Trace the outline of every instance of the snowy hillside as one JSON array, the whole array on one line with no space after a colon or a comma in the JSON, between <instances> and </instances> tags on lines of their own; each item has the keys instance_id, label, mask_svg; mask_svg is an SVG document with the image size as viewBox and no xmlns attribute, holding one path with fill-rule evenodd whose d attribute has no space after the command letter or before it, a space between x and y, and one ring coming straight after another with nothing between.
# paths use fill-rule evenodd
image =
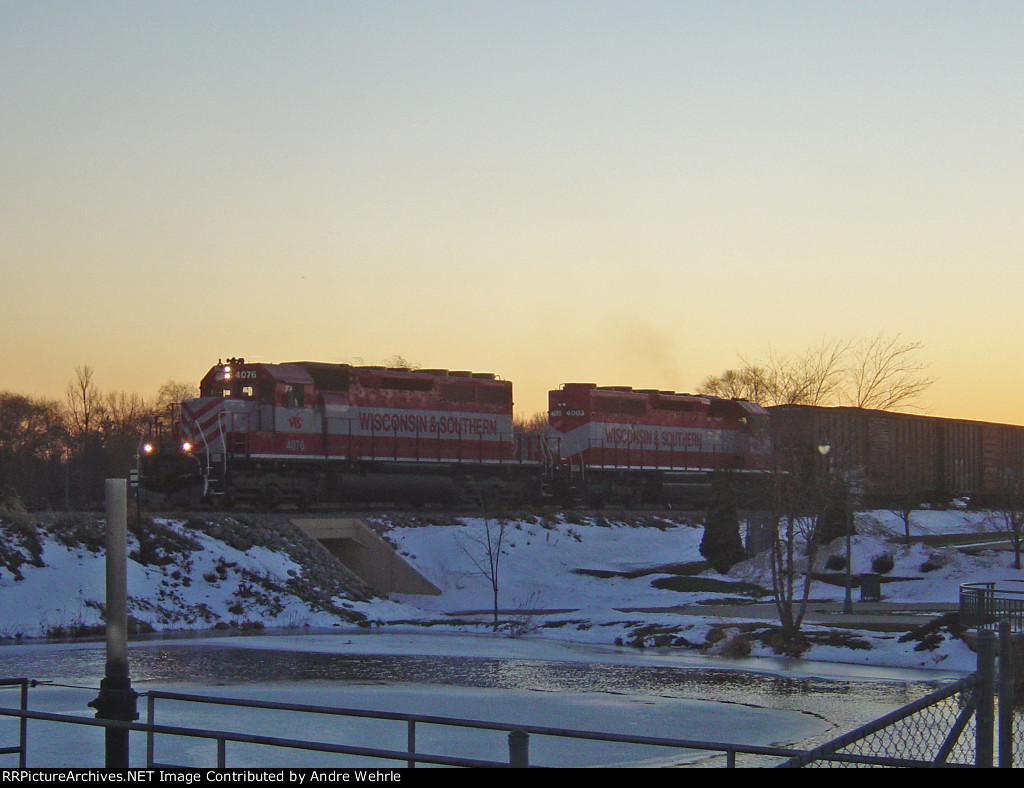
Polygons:
<instances>
[{"instance_id":1,"label":"snowy hillside","mask_svg":"<svg viewBox=\"0 0 1024 788\"><path fill-rule=\"evenodd\" d=\"M369 518L406 559L443 592L440 596L377 598L283 517L232 516L144 521L142 545L130 535L129 613L138 630L252 630L266 627L368 629L490 632L493 587L485 573L487 528L496 536L499 523L478 518ZM707 605L770 603L771 574L764 554L736 566L725 576L708 569L699 552L703 528L694 522L647 515L620 520L574 515L524 516L506 523L497 572L503 634L594 643L691 649L736 656L773 654L763 635L772 625L769 606L750 619L719 616ZM21 513L0 516L0 637L10 640L100 633L104 591L102 518L83 515L34 516ZM855 574L885 567L883 597L889 603L957 603L960 582L986 580L1009 582L1022 578L1007 550L985 549L971 556L953 547L900 544L904 523L890 512L858 512L853 551ZM822 626L805 625L814 644L803 658L880 665L971 669L974 657L948 624L927 640L882 632L859 632L833 636ZM957 511L914 512L913 536L990 532L996 527L984 513ZM845 588L832 580L813 582L812 600L842 600ZM826 574L828 559L842 555L845 547L840 539L821 550L814 570Z\"/></svg>"}]
</instances>

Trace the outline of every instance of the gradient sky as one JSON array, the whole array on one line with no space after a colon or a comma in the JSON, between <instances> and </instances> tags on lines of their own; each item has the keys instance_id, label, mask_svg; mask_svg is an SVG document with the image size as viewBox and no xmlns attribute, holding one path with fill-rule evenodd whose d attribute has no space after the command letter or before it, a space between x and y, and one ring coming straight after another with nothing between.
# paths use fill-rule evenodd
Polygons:
<instances>
[{"instance_id":1,"label":"gradient sky","mask_svg":"<svg viewBox=\"0 0 1024 788\"><path fill-rule=\"evenodd\" d=\"M928 413L1024 424L1024 324L1024 2L752 2L587 2L468 0L464 2L56 2L0 0L0 390L60 398L77 365L93 365L97 386L151 395L168 379L195 382L220 358L382 362L397 353L422 366L492 372L514 382L517 411L545 409L547 390L569 380L686 391L745 357L801 351L827 337L897 336L925 344L920 356L936 381L923 400Z\"/></svg>"}]
</instances>

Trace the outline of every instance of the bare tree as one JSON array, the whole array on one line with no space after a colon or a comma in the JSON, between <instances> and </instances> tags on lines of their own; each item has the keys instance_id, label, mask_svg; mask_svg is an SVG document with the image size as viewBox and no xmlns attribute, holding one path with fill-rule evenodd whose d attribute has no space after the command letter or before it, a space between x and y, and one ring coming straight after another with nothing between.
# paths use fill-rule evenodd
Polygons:
<instances>
[{"instance_id":1,"label":"bare tree","mask_svg":"<svg viewBox=\"0 0 1024 788\"><path fill-rule=\"evenodd\" d=\"M509 520L492 518L484 516L482 528L477 532L467 531L464 538L471 544L459 541L459 546L481 576L487 579L491 586L493 606L493 631L497 632L499 628L499 603L500 569L503 553L503 544Z\"/></svg>"},{"instance_id":2,"label":"bare tree","mask_svg":"<svg viewBox=\"0 0 1024 788\"><path fill-rule=\"evenodd\" d=\"M817 555L819 514L825 507L826 485L809 482L804 474L797 472L796 453L785 448L775 453L775 465L771 472L772 496L771 522L772 526L771 569L774 598L780 623L780 637L776 650L796 657L807 648L801 630L809 602L814 561Z\"/></svg>"},{"instance_id":3,"label":"bare tree","mask_svg":"<svg viewBox=\"0 0 1024 788\"><path fill-rule=\"evenodd\" d=\"M1016 468L1004 468L1004 493L1001 497L997 509L989 518L994 525L1007 533L1014 551L1014 567L1019 570L1022 568L1021 555L1022 543L1024 543L1024 466L1018 461Z\"/></svg>"},{"instance_id":4,"label":"bare tree","mask_svg":"<svg viewBox=\"0 0 1024 788\"><path fill-rule=\"evenodd\" d=\"M399 354L395 354L385 361L385 365L390 368L410 371L414 371L421 368L419 364L415 364Z\"/></svg>"},{"instance_id":5,"label":"bare tree","mask_svg":"<svg viewBox=\"0 0 1024 788\"><path fill-rule=\"evenodd\" d=\"M788 404L822 405L835 398L838 390L842 387L843 369L842 361L849 344L836 340L823 340L820 345L811 347L799 355L781 355L771 349L763 361L753 362L741 357L741 366L707 378L700 385L697 392L716 396L746 399L766 406Z\"/></svg>"},{"instance_id":6,"label":"bare tree","mask_svg":"<svg viewBox=\"0 0 1024 788\"><path fill-rule=\"evenodd\" d=\"M171 407L178 404L183 400L197 397L199 393L198 387L192 384L183 382L170 380L161 385L157 392L156 397L152 406L152 411L157 414L164 413Z\"/></svg>"},{"instance_id":7,"label":"bare tree","mask_svg":"<svg viewBox=\"0 0 1024 788\"><path fill-rule=\"evenodd\" d=\"M733 398L746 400L760 403L765 401L767 395L765 370L754 366L747 366L745 361L745 365L737 369L728 369L718 376L709 376L702 382L698 388L699 393L728 399Z\"/></svg>"},{"instance_id":8,"label":"bare tree","mask_svg":"<svg viewBox=\"0 0 1024 788\"><path fill-rule=\"evenodd\" d=\"M847 371L849 382L847 396L855 407L883 410L895 410L912 406L920 396L935 380L925 375L925 366L916 357L922 346L920 342L903 342L898 335L891 338L879 335L871 339L864 340L851 347L848 357L849 361Z\"/></svg>"},{"instance_id":9,"label":"bare tree","mask_svg":"<svg viewBox=\"0 0 1024 788\"><path fill-rule=\"evenodd\" d=\"M66 391L66 401L69 419L69 431L83 448L98 428L98 423L103 411L103 399L93 380L94 370L90 365L75 367L75 377L68 383Z\"/></svg>"},{"instance_id":10,"label":"bare tree","mask_svg":"<svg viewBox=\"0 0 1024 788\"><path fill-rule=\"evenodd\" d=\"M934 380L924 375L924 365L916 359L921 343L908 343L881 334L874 338L857 342L825 339L800 354L782 354L770 349L763 360L754 362L742 357L740 367L706 378L698 388L698 392L715 396L743 398L767 406L788 404L822 406L849 404L859 407L890 410L912 406L914 401Z\"/></svg>"},{"instance_id":11,"label":"bare tree","mask_svg":"<svg viewBox=\"0 0 1024 788\"><path fill-rule=\"evenodd\" d=\"M890 511L900 517L904 525L904 541L909 546L911 538L911 520L914 511L919 508L925 497L926 484L921 477L921 468L916 464L911 465L904 461L903 454L911 449L897 445L892 447L889 461L885 469L886 482L885 487L885 497Z\"/></svg>"},{"instance_id":12,"label":"bare tree","mask_svg":"<svg viewBox=\"0 0 1024 788\"><path fill-rule=\"evenodd\" d=\"M527 417L516 415L513 420L513 428L516 433L535 435L546 435L548 427L548 414L544 411L538 411Z\"/></svg>"},{"instance_id":13,"label":"bare tree","mask_svg":"<svg viewBox=\"0 0 1024 788\"><path fill-rule=\"evenodd\" d=\"M0 392L0 502L20 501L31 508L56 503L59 498L62 462L66 459L67 445L62 406L59 402L32 398L8 392Z\"/></svg>"}]
</instances>

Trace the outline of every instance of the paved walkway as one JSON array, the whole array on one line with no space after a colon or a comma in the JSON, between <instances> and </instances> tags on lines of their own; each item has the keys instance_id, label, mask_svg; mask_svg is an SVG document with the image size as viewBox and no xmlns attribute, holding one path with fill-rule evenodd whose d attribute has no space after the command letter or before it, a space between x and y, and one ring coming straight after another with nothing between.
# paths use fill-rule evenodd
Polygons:
<instances>
[{"instance_id":1,"label":"paved walkway","mask_svg":"<svg viewBox=\"0 0 1024 788\"><path fill-rule=\"evenodd\" d=\"M907 632L947 613L959 611L959 603L898 603L853 601L853 613L843 614L843 601L810 600L804 622L836 628L892 632ZM623 607L614 609L623 613L666 613L757 622L778 621L777 610L773 602L763 603L720 605L709 604L703 605L648 607ZM501 608L498 615L548 615L571 614L574 609L538 609L526 610ZM493 610L475 609L447 612L450 617L493 616Z\"/></svg>"},{"instance_id":2,"label":"paved walkway","mask_svg":"<svg viewBox=\"0 0 1024 788\"><path fill-rule=\"evenodd\" d=\"M854 600L852 613L844 614L842 601L818 601L810 600L804 622L838 628L883 631L908 631L946 613L958 611L959 603L907 603L863 602ZM619 608L623 612L672 612L677 614L740 619L750 621L776 621L778 615L774 603L756 603L747 605L698 605L652 608Z\"/></svg>"}]
</instances>

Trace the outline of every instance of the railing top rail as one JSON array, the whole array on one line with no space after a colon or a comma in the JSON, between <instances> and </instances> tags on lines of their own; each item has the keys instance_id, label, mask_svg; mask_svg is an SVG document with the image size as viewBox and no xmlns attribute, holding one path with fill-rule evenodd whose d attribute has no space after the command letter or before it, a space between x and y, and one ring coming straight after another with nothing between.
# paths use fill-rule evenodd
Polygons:
<instances>
[{"instance_id":1,"label":"railing top rail","mask_svg":"<svg viewBox=\"0 0 1024 788\"><path fill-rule=\"evenodd\" d=\"M225 698L160 691L149 691L149 698L263 709L402 721L437 725L509 732L520 731L535 735L679 748L787 757L804 751L784 748L699 740L612 733L451 717L360 709L296 704L233 698Z\"/></svg>"},{"instance_id":2,"label":"railing top rail","mask_svg":"<svg viewBox=\"0 0 1024 788\"><path fill-rule=\"evenodd\" d=\"M0 716L6 716L90 726L123 729L132 731L230 741L386 759L471 767L508 765L500 762L478 761L463 758L357 747L209 729L193 728L83 717L47 712L0 707ZM426 724L449 724L503 731L521 731L535 735L543 735L713 752L789 758L802 754L802 750L791 748L640 736L479 721L378 713L381 718L422 722ZM269 702L258 707L289 710L293 704L276 704ZM358 716L372 716L361 712Z\"/></svg>"},{"instance_id":3,"label":"railing top rail","mask_svg":"<svg viewBox=\"0 0 1024 788\"><path fill-rule=\"evenodd\" d=\"M465 767L505 767L507 763L438 755L362 747L210 729L192 728L82 717L50 712L26 710L0 707L0 715L28 719L160 734L274 746L286 749L296 749L350 755L380 759Z\"/></svg>"},{"instance_id":4,"label":"railing top rail","mask_svg":"<svg viewBox=\"0 0 1024 788\"><path fill-rule=\"evenodd\" d=\"M1024 598L1024 588L1008 588L991 581L963 583L959 587L961 599L983 599L988 602L997 602L1001 600L1011 600L1015 602Z\"/></svg>"},{"instance_id":5,"label":"railing top rail","mask_svg":"<svg viewBox=\"0 0 1024 788\"><path fill-rule=\"evenodd\" d=\"M961 591L966 590L990 591L995 589L996 585L996 581L972 581L959 584Z\"/></svg>"}]
</instances>

